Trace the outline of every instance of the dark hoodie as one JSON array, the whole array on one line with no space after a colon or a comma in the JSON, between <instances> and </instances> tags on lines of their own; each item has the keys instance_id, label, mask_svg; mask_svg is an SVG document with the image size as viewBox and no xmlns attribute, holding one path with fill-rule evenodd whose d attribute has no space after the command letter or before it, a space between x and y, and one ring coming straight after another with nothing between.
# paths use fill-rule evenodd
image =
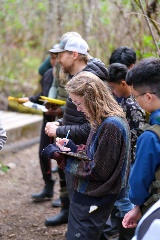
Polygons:
<instances>
[{"instance_id":1,"label":"dark hoodie","mask_svg":"<svg viewBox=\"0 0 160 240\"><path fill-rule=\"evenodd\" d=\"M64 138L69 130L70 130L69 139L73 139L71 140L76 144L85 144L87 140L88 136L90 132L90 125L85 116L82 112L78 111L77 112L77 107L72 102L70 98L68 98L66 102L66 106L64 112L62 124L62 126L58 127L56 131L56 135L59 137ZM106 81L108 77L108 71L104 63L102 63L99 59L95 58L92 58L88 61L87 66L81 71L87 71L92 73L99 77L101 80Z\"/></svg>"}]
</instances>

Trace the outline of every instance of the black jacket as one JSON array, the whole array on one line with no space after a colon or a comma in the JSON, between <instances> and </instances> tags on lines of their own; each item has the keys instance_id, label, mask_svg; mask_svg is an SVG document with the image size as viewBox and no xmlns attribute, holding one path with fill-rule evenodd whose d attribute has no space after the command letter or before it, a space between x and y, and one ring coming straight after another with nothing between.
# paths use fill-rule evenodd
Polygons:
<instances>
[{"instance_id":1,"label":"black jacket","mask_svg":"<svg viewBox=\"0 0 160 240\"><path fill-rule=\"evenodd\" d=\"M90 125L88 121L86 120L85 115L81 112L77 111L77 107L73 104L70 98L68 98L66 102L66 106L64 112L62 124L62 126L58 127L56 133L57 136L63 138L65 137L69 129L71 130L69 135L69 139L72 139L75 144L85 144L87 140L88 136L90 132ZM87 66L81 71L87 71L91 72L96 75L105 82L108 77L108 71L104 64L98 59L94 58L93 58L88 61Z\"/></svg>"},{"instance_id":2,"label":"black jacket","mask_svg":"<svg viewBox=\"0 0 160 240\"><path fill-rule=\"evenodd\" d=\"M30 101L35 103L42 104L41 100L40 102L39 99L41 95L44 96L48 96L49 90L53 82L54 77L53 76L53 68L50 68L44 75L41 80L40 82L41 86L41 92L36 95L31 96L29 97Z\"/></svg>"},{"instance_id":3,"label":"black jacket","mask_svg":"<svg viewBox=\"0 0 160 240\"><path fill-rule=\"evenodd\" d=\"M41 87L42 91L36 95L31 96L30 95L29 100L32 102L40 104L44 104L43 103L42 101L39 101L40 96L48 96L49 90L52 84L54 79L53 74L53 68L50 68L43 76L40 83L41 85ZM44 112L43 115L44 119L47 123L49 121L53 121L53 116L51 115L46 115Z\"/></svg>"}]
</instances>

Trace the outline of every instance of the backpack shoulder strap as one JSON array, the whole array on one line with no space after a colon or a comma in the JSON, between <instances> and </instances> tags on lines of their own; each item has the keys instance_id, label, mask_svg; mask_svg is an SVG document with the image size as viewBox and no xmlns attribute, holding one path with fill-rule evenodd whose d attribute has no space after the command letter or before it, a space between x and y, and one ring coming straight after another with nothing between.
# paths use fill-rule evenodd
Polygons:
<instances>
[{"instance_id":1,"label":"backpack shoulder strap","mask_svg":"<svg viewBox=\"0 0 160 240\"><path fill-rule=\"evenodd\" d=\"M147 123L139 129L143 130L142 131L142 132L145 131L150 131L154 132L157 136L160 142L160 125L157 124L151 125Z\"/></svg>"}]
</instances>

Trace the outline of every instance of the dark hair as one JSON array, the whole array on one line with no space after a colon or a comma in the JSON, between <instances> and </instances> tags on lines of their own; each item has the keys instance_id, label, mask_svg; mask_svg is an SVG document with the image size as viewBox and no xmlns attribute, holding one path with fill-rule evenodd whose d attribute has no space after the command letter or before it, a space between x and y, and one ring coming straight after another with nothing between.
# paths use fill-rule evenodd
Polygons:
<instances>
[{"instance_id":1,"label":"dark hair","mask_svg":"<svg viewBox=\"0 0 160 240\"><path fill-rule=\"evenodd\" d=\"M134 89L140 92L156 92L156 94L159 98L160 96L160 59L151 57L150 58L146 58L141 60L141 61L128 71L127 75L126 76L126 81L128 85L132 85Z\"/></svg>"},{"instance_id":2,"label":"dark hair","mask_svg":"<svg viewBox=\"0 0 160 240\"><path fill-rule=\"evenodd\" d=\"M134 50L133 49L126 46L120 46L119 48L115 49L111 55L111 56L109 60L109 64L116 63L120 63L125 65L129 68L132 64L135 64L136 60L136 54Z\"/></svg>"},{"instance_id":3,"label":"dark hair","mask_svg":"<svg viewBox=\"0 0 160 240\"><path fill-rule=\"evenodd\" d=\"M107 80L109 82L119 83L123 80L125 80L128 69L126 65L119 63L114 63L110 65L109 65L108 69L109 77Z\"/></svg>"}]
</instances>

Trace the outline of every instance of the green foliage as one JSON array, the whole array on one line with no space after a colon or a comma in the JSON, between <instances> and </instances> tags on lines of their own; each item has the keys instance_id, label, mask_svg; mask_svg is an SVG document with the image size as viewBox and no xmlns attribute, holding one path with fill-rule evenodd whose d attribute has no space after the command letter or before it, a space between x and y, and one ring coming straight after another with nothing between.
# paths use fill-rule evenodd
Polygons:
<instances>
[{"instance_id":1,"label":"green foliage","mask_svg":"<svg viewBox=\"0 0 160 240\"><path fill-rule=\"evenodd\" d=\"M38 70L37 70L41 62L36 52L34 51L35 54L33 56L33 51L29 51L29 47L24 48L20 48L16 47L17 48L11 48L8 53L7 55L3 56L3 62L1 66L3 66L2 70L1 71L1 75L6 76L11 79L19 79L20 83L22 83L25 81L24 80L35 79L37 82L38 74ZM13 59L13 60L9 62L9 59ZM14 55L14 60L13 58ZM32 72L32 76L31 74Z\"/></svg>"},{"instance_id":2,"label":"green foliage","mask_svg":"<svg viewBox=\"0 0 160 240\"><path fill-rule=\"evenodd\" d=\"M154 48L153 40L151 35L147 36L149 35L143 35L143 41L144 47L149 47Z\"/></svg>"},{"instance_id":3,"label":"green foliage","mask_svg":"<svg viewBox=\"0 0 160 240\"><path fill-rule=\"evenodd\" d=\"M36 84L39 79L38 68L41 63L41 56L43 53L40 47L41 38L40 38L43 27L43 24L38 24L43 21L47 7L47 4L42 1L36 1L30 0L26 1L18 0L10 0L8 1L2 1L0 8L0 43L2 48L0 60L0 69L1 75L6 77L10 79L15 79L19 81L20 85L25 81L29 81L31 80L33 84Z\"/></svg>"},{"instance_id":4,"label":"green foliage","mask_svg":"<svg viewBox=\"0 0 160 240\"><path fill-rule=\"evenodd\" d=\"M103 14L107 14L108 10L108 5L107 1L102 1L102 4L100 5L101 13Z\"/></svg>"},{"instance_id":5,"label":"green foliage","mask_svg":"<svg viewBox=\"0 0 160 240\"><path fill-rule=\"evenodd\" d=\"M131 3L131 1L129 0L122 0L122 4L127 5L129 6Z\"/></svg>"},{"instance_id":6,"label":"green foliage","mask_svg":"<svg viewBox=\"0 0 160 240\"><path fill-rule=\"evenodd\" d=\"M0 163L0 169L1 171L6 173L7 171L8 173L9 168L6 166L1 162Z\"/></svg>"},{"instance_id":7,"label":"green foliage","mask_svg":"<svg viewBox=\"0 0 160 240\"><path fill-rule=\"evenodd\" d=\"M28 68L33 70L37 68L38 65L39 67L39 59L35 57L30 58L32 57L28 58L23 58L23 63L25 64L24 67L27 68L28 66Z\"/></svg>"},{"instance_id":8,"label":"green foliage","mask_svg":"<svg viewBox=\"0 0 160 240\"><path fill-rule=\"evenodd\" d=\"M109 18L107 17L101 16L99 19L102 24L105 25L106 25L111 22Z\"/></svg>"},{"instance_id":9,"label":"green foliage","mask_svg":"<svg viewBox=\"0 0 160 240\"><path fill-rule=\"evenodd\" d=\"M78 11L82 8L80 8L80 4L79 4L75 2L74 3L70 3L69 7L76 10L77 11Z\"/></svg>"},{"instance_id":10,"label":"green foliage","mask_svg":"<svg viewBox=\"0 0 160 240\"><path fill-rule=\"evenodd\" d=\"M4 172L8 172L9 168L8 167L3 165L0 169Z\"/></svg>"},{"instance_id":11,"label":"green foliage","mask_svg":"<svg viewBox=\"0 0 160 240\"><path fill-rule=\"evenodd\" d=\"M8 105L8 109L11 111L13 111L23 113L35 114L42 115L42 111L34 109L35 108L30 108L26 107L21 104L15 103L17 102L9 101ZM20 95L16 97L20 97L23 95L18 94Z\"/></svg>"},{"instance_id":12,"label":"green foliage","mask_svg":"<svg viewBox=\"0 0 160 240\"><path fill-rule=\"evenodd\" d=\"M156 48L153 42L152 36L148 35L143 35L142 39L143 41L143 52L142 49L139 51L137 51L137 56L141 58L145 58L150 57L152 56L157 57L156 52Z\"/></svg>"},{"instance_id":13,"label":"green foliage","mask_svg":"<svg viewBox=\"0 0 160 240\"><path fill-rule=\"evenodd\" d=\"M46 10L47 3L46 5L45 2L41 1L43 2L38 2L37 5L37 9L43 12L46 12L47 8Z\"/></svg>"},{"instance_id":14,"label":"green foliage","mask_svg":"<svg viewBox=\"0 0 160 240\"><path fill-rule=\"evenodd\" d=\"M77 31L86 39L91 49L90 54L99 58L108 65L108 60L113 50L122 45L127 45L134 48L137 52L138 60L147 56L156 56L157 51L156 49L148 27L136 0L118 0L112 1L100 0L90 0L84 1L74 0L62 0L60 5L58 0L53 1L33 0L2 0L0 6L0 44L1 48L0 55L0 75L10 79L18 80L19 86L15 89L9 85L7 89L10 95L24 92L23 84L26 83L29 85L37 86L39 79L38 69L45 55L45 53L54 42L56 43L62 34L68 31ZM156 41L159 37L152 24L152 26ZM157 12L156 22L160 22L159 16ZM143 1L144 10L146 10L146 1ZM31 95L33 92L31 87L31 91L26 93ZM160 42L157 43L160 47Z\"/></svg>"}]
</instances>

